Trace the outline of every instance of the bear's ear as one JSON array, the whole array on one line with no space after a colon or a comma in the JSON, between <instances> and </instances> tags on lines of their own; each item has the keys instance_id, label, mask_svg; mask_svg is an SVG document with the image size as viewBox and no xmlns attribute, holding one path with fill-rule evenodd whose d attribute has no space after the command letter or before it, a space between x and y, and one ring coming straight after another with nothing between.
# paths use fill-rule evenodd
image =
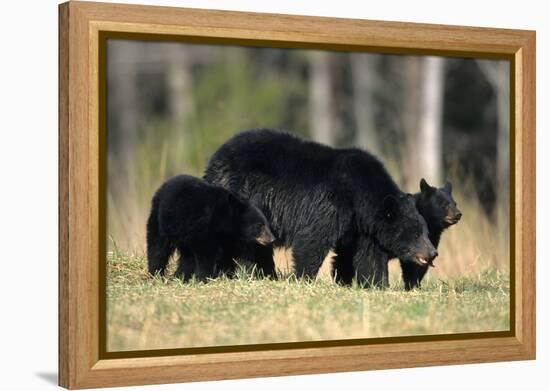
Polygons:
<instances>
[{"instance_id":1,"label":"bear's ear","mask_svg":"<svg viewBox=\"0 0 550 391\"><path fill-rule=\"evenodd\" d=\"M399 210L399 201L396 197L392 195L389 195L384 198L383 203L383 209L384 217L388 219L392 219L398 212Z\"/></svg>"},{"instance_id":2,"label":"bear's ear","mask_svg":"<svg viewBox=\"0 0 550 391\"><path fill-rule=\"evenodd\" d=\"M447 180L445 184L444 189L450 194L452 191L452 186L451 182Z\"/></svg>"},{"instance_id":3,"label":"bear's ear","mask_svg":"<svg viewBox=\"0 0 550 391\"><path fill-rule=\"evenodd\" d=\"M435 189L436 188L434 188L428 184L424 178L422 178L420 182L420 189L422 193L428 194L428 195L433 193Z\"/></svg>"}]
</instances>

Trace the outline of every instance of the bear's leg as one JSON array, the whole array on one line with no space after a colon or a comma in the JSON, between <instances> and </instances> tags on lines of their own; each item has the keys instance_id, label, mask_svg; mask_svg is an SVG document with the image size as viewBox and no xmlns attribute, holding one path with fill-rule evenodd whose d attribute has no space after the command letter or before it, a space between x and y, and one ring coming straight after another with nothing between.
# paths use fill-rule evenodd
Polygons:
<instances>
[{"instance_id":1,"label":"bear's leg","mask_svg":"<svg viewBox=\"0 0 550 391\"><path fill-rule=\"evenodd\" d=\"M336 255L333 262L332 276L334 280L338 283L346 285L351 285L355 272L353 265L353 259L355 251L354 246L337 246L335 250Z\"/></svg>"},{"instance_id":2,"label":"bear's leg","mask_svg":"<svg viewBox=\"0 0 550 391\"><path fill-rule=\"evenodd\" d=\"M207 248L197 249L195 252L195 275L198 280L204 282L209 278L213 278L217 276L218 270L218 266L224 263L223 256L223 251L217 247L212 248Z\"/></svg>"},{"instance_id":3,"label":"bear's leg","mask_svg":"<svg viewBox=\"0 0 550 391\"><path fill-rule=\"evenodd\" d=\"M222 254L218 259L216 267L216 271L215 271L218 276L222 274L229 278L233 278L235 274L236 267L237 265L234 260L234 253L231 246L226 245L222 247Z\"/></svg>"},{"instance_id":4,"label":"bear's leg","mask_svg":"<svg viewBox=\"0 0 550 391\"><path fill-rule=\"evenodd\" d=\"M400 260L401 267L404 284L406 290L410 290L416 287L420 287L420 284L428 269L428 266L421 266L409 261Z\"/></svg>"},{"instance_id":5,"label":"bear's leg","mask_svg":"<svg viewBox=\"0 0 550 391\"><path fill-rule=\"evenodd\" d=\"M153 197L152 207L146 225L146 238L147 250L148 270L151 275L159 273L163 275L170 256L175 250L175 248L169 239L160 234L160 226L158 218L158 214L159 206L157 197Z\"/></svg>"},{"instance_id":6,"label":"bear's leg","mask_svg":"<svg viewBox=\"0 0 550 391\"><path fill-rule=\"evenodd\" d=\"M374 239L366 235L361 235L358 239L357 250L353 258L353 264L357 280L360 285L367 287L372 287L385 288L389 286L388 260L389 260L388 254L384 251L375 243Z\"/></svg>"},{"instance_id":7,"label":"bear's leg","mask_svg":"<svg viewBox=\"0 0 550 391\"><path fill-rule=\"evenodd\" d=\"M316 238L309 236L301 235L296 237L292 244L292 253L293 255L295 272L298 277L314 278L316 277L321 266L331 247Z\"/></svg>"},{"instance_id":8,"label":"bear's leg","mask_svg":"<svg viewBox=\"0 0 550 391\"><path fill-rule=\"evenodd\" d=\"M234 257L236 258L239 265L250 271L255 267L263 276L275 279L277 278L275 264L273 258L273 248L270 246L263 246L255 243L253 244L246 244L241 246L237 249L235 251Z\"/></svg>"},{"instance_id":9,"label":"bear's leg","mask_svg":"<svg viewBox=\"0 0 550 391\"><path fill-rule=\"evenodd\" d=\"M273 256L273 248L269 246L263 246L257 245L255 253L255 260L258 269L263 276L275 279L277 278L276 270L274 261Z\"/></svg>"},{"instance_id":10,"label":"bear's leg","mask_svg":"<svg viewBox=\"0 0 550 391\"><path fill-rule=\"evenodd\" d=\"M168 240L164 239L160 239L155 241L148 239L147 248L148 270L151 275L159 274L164 275L164 273L170 257L175 250Z\"/></svg>"},{"instance_id":11,"label":"bear's leg","mask_svg":"<svg viewBox=\"0 0 550 391\"><path fill-rule=\"evenodd\" d=\"M192 277L194 273L195 269L196 262L195 257L191 252L183 250L184 249L179 249L178 267L174 275L178 278L182 279L184 282L188 282Z\"/></svg>"},{"instance_id":12,"label":"bear's leg","mask_svg":"<svg viewBox=\"0 0 550 391\"><path fill-rule=\"evenodd\" d=\"M255 265L254 258L255 260L255 244L241 244L232 249L232 257L236 259L235 267L233 271L236 271L236 269L241 268L245 270L248 274Z\"/></svg>"}]
</instances>

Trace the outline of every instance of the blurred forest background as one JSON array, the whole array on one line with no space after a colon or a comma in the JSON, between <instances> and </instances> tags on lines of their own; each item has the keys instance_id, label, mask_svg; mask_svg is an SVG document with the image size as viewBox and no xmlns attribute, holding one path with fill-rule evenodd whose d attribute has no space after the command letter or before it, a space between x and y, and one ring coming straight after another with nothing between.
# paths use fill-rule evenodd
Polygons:
<instances>
[{"instance_id":1,"label":"blurred forest background","mask_svg":"<svg viewBox=\"0 0 550 391\"><path fill-rule=\"evenodd\" d=\"M284 129L323 143L339 147L360 146L378 156L404 191L419 192L419 181L423 176L430 184L441 186L447 178L453 182L454 196L464 216L460 223L443 236L434 276L462 275L490 268L507 273L509 262L509 63L505 61L417 56L171 43L109 40L107 55L107 123L108 183L107 222L108 248L143 255L145 248L145 225L153 193L160 184L171 176L182 173L201 176L211 154L233 134L250 128L265 127Z\"/></svg>"}]
</instances>

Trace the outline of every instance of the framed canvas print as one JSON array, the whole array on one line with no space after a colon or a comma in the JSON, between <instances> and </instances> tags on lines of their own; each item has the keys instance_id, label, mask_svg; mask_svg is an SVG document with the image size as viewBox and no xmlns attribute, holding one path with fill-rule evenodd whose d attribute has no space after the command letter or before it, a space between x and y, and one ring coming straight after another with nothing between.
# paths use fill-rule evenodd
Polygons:
<instances>
[{"instance_id":1,"label":"framed canvas print","mask_svg":"<svg viewBox=\"0 0 550 391\"><path fill-rule=\"evenodd\" d=\"M66 388L84 388L529 359L535 359L535 32L528 31L80 2L59 5L59 193L59 382Z\"/></svg>"}]
</instances>

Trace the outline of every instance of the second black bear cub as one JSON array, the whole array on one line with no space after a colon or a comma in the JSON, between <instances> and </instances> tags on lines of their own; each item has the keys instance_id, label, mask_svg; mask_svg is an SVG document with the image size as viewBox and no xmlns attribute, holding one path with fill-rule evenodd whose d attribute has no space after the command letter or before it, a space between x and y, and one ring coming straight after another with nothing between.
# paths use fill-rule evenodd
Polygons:
<instances>
[{"instance_id":1,"label":"second black bear cub","mask_svg":"<svg viewBox=\"0 0 550 391\"><path fill-rule=\"evenodd\" d=\"M451 183L447 181L444 187L440 188L432 187L423 178L420 183L420 192L414 195L416 207L427 223L429 234L429 238L435 248L437 248L443 231L452 225L456 224L461 219L462 214L458 208L456 203L452 196L452 187ZM429 267L433 265L432 261L425 261L401 259L401 264L405 289L408 290L419 286Z\"/></svg>"},{"instance_id":2,"label":"second black bear cub","mask_svg":"<svg viewBox=\"0 0 550 391\"><path fill-rule=\"evenodd\" d=\"M152 200L152 207L147 223L147 246L148 268L150 274L164 273L170 256L177 250L179 254L176 276L188 280L194 274L198 280L203 281L222 272L228 272L234 269L233 258L237 258L243 243L257 242L263 245L270 245L275 239L262 212L251 203L218 186L212 185L192 176L180 175L167 180L157 191Z\"/></svg>"}]
</instances>

